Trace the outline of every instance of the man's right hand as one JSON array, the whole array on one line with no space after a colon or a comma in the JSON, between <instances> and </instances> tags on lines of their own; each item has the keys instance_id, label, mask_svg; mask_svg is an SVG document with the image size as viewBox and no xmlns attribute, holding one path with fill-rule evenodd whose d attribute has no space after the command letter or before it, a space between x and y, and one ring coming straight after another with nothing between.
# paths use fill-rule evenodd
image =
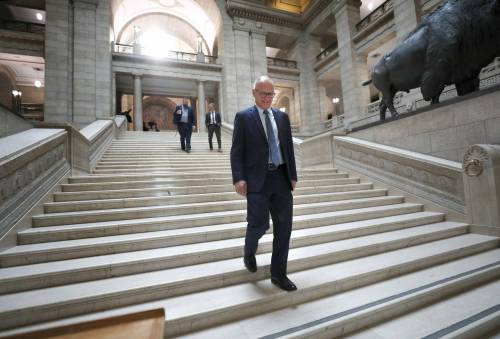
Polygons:
<instances>
[{"instance_id":1,"label":"man's right hand","mask_svg":"<svg viewBox=\"0 0 500 339\"><path fill-rule=\"evenodd\" d=\"M247 185L246 181L242 180L240 180L234 184L235 190L239 195L246 196L247 194Z\"/></svg>"}]
</instances>

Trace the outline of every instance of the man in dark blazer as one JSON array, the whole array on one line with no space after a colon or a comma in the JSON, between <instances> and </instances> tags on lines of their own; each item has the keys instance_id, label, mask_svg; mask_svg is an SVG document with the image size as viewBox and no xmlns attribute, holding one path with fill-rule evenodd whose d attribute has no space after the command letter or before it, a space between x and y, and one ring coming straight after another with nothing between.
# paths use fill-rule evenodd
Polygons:
<instances>
[{"instance_id":1,"label":"man in dark blazer","mask_svg":"<svg viewBox=\"0 0 500 339\"><path fill-rule=\"evenodd\" d=\"M218 144L218 151L222 153L221 144L221 117L220 113L215 111L215 104L211 102L208 106L208 111L205 118L205 124L208 130L208 138L210 150L213 150L213 146L212 141L214 132L215 132Z\"/></svg>"},{"instance_id":2,"label":"man in dark blazer","mask_svg":"<svg viewBox=\"0 0 500 339\"><path fill-rule=\"evenodd\" d=\"M177 105L174 111L173 118L173 122L177 127L180 137L181 147L184 152L190 153L191 147L191 136L192 132L196 127L196 117L192 108L187 104L189 103L188 98L183 98L183 105Z\"/></svg>"},{"instance_id":3,"label":"man in dark blazer","mask_svg":"<svg viewBox=\"0 0 500 339\"><path fill-rule=\"evenodd\" d=\"M258 247L258 241L269 228L269 212L273 221L273 229L274 237L271 264L271 282L284 290L291 291L298 289L295 285L286 275L289 244L292 226L293 202L292 192L295 188L297 178L290 122L287 114L270 107L275 94L272 80L266 76L261 76L254 83L253 95L255 99L255 106L246 109L237 113L234 122L233 141L231 151L231 163L233 182L237 193L247 198L247 226L244 253L244 263L249 272L256 272L257 266L255 255Z\"/></svg>"}]
</instances>

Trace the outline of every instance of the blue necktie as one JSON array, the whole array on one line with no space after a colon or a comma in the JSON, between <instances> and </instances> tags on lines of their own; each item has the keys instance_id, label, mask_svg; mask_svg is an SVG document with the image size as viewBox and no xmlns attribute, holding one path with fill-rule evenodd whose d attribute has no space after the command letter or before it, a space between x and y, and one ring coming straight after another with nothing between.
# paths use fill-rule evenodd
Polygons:
<instances>
[{"instance_id":1,"label":"blue necktie","mask_svg":"<svg viewBox=\"0 0 500 339\"><path fill-rule=\"evenodd\" d=\"M279 157L279 152L274 133L271 121L269 116L269 112L265 109L263 112L265 116L265 120L267 133L268 144L270 149L271 159L271 163L272 163L276 166L280 166Z\"/></svg>"}]
</instances>

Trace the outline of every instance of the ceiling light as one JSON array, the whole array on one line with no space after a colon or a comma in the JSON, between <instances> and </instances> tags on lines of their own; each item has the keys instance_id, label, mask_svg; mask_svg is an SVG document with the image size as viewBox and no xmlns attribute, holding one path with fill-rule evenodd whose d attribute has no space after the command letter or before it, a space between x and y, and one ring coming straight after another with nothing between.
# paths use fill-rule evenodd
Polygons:
<instances>
[{"instance_id":1,"label":"ceiling light","mask_svg":"<svg viewBox=\"0 0 500 339\"><path fill-rule=\"evenodd\" d=\"M17 90L13 90L12 92L13 96L17 97L22 95L22 92Z\"/></svg>"},{"instance_id":2,"label":"ceiling light","mask_svg":"<svg viewBox=\"0 0 500 339\"><path fill-rule=\"evenodd\" d=\"M332 99L332 101L334 104L338 103L340 99L337 97L336 97Z\"/></svg>"},{"instance_id":3,"label":"ceiling light","mask_svg":"<svg viewBox=\"0 0 500 339\"><path fill-rule=\"evenodd\" d=\"M41 81L40 80L36 80L34 83L35 87L39 88L40 86L41 88Z\"/></svg>"},{"instance_id":4,"label":"ceiling light","mask_svg":"<svg viewBox=\"0 0 500 339\"><path fill-rule=\"evenodd\" d=\"M37 20L42 21L43 19L43 15L39 12L37 12L36 15Z\"/></svg>"}]
</instances>

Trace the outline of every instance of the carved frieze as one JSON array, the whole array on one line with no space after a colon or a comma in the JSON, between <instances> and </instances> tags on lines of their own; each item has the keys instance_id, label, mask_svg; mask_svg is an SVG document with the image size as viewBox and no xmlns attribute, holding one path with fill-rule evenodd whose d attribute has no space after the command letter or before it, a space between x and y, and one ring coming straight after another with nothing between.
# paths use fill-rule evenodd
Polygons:
<instances>
[{"instance_id":1,"label":"carved frieze","mask_svg":"<svg viewBox=\"0 0 500 339\"><path fill-rule=\"evenodd\" d=\"M65 157L65 144L59 144L59 145L39 157L25 166L20 168L16 171L0 179L0 206L13 197L20 191L31 183L54 165Z\"/></svg>"}]
</instances>

